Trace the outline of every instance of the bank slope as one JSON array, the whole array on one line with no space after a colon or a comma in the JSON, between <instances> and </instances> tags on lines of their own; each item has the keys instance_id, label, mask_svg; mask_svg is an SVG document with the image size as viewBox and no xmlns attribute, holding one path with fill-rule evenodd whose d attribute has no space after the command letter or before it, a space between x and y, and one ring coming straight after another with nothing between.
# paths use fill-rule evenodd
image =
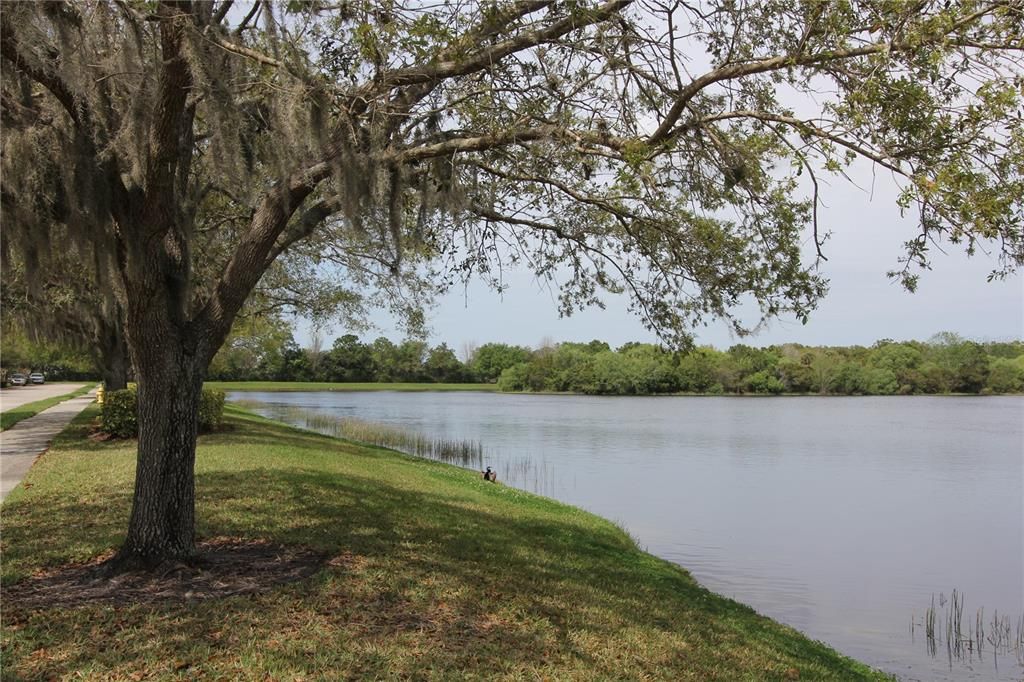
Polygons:
<instances>
[{"instance_id":1,"label":"bank slope","mask_svg":"<svg viewBox=\"0 0 1024 682\"><path fill-rule=\"evenodd\" d=\"M235 679L691 679L695 680L886 679L881 675L737 603L705 591L682 569L643 552L615 525L580 510L499 485L486 483L472 472L292 429L229 408L231 430L201 438L197 459L198 535L260 538L314 547L336 558L310 579L261 594L197 602L169 602L113 608L101 605L37 612L7 610L3 635L4 678L84 677L111 679L220 677ZM88 559L115 546L128 519L135 444L84 441L80 421L45 454L3 507L3 577L8 586L43 567Z\"/></svg>"}]
</instances>

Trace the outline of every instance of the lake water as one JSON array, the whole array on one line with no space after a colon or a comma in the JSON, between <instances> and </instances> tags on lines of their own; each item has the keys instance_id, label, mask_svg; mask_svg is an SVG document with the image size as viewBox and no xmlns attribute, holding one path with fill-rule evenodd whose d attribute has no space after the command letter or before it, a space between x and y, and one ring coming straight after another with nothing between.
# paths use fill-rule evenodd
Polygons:
<instances>
[{"instance_id":1,"label":"lake water","mask_svg":"<svg viewBox=\"0 0 1024 682\"><path fill-rule=\"evenodd\" d=\"M922 621L934 598L941 635L953 588L965 596L964 621L974 623L981 607L987 625L995 611L1009 616L1010 638L1018 640L1024 608L1024 397L756 398L668 397L630 398L469 393L234 393L228 399L259 402L262 415L301 421L293 408L402 426L431 436L476 440L484 444L485 463L495 468L501 481L577 505L620 523L650 552L683 565L708 589L734 598L849 655L907 680L1024 680L1019 649L994 657L991 647L956 658L941 640L934 654L928 648Z\"/></svg>"}]
</instances>

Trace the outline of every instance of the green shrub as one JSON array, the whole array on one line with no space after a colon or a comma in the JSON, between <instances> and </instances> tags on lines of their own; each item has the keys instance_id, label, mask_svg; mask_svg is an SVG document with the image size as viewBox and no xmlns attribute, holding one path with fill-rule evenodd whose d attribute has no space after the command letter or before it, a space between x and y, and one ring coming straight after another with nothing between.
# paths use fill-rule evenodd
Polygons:
<instances>
[{"instance_id":1,"label":"green shrub","mask_svg":"<svg viewBox=\"0 0 1024 682\"><path fill-rule=\"evenodd\" d=\"M105 393L101 416L101 427L104 432L117 437L126 438L136 437L138 433L137 408L137 393L134 387L123 390L113 391ZM199 432L214 430L222 422L225 399L225 391L203 388L200 398L198 421Z\"/></svg>"},{"instance_id":2,"label":"green shrub","mask_svg":"<svg viewBox=\"0 0 1024 682\"><path fill-rule=\"evenodd\" d=\"M104 393L101 415L101 425L103 432L119 437L126 438L137 436L137 395L134 388L123 389Z\"/></svg>"},{"instance_id":3,"label":"green shrub","mask_svg":"<svg viewBox=\"0 0 1024 682\"><path fill-rule=\"evenodd\" d=\"M528 390L528 384L529 364L524 362L514 365L503 370L497 382L497 387L499 391L506 392L514 392Z\"/></svg>"},{"instance_id":4,"label":"green shrub","mask_svg":"<svg viewBox=\"0 0 1024 682\"><path fill-rule=\"evenodd\" d=\"M220 425L222 421L226 394L221 390L204 388L201 393L198 417L199 432L211 431Z\"/></svg>"},{"instance_id":5,"label":"green shrub","mask_svg":"<svg viewBox=\"0 0 1024 682\"><path fill-rule=\"evenodd\" d=\"M996 358L990 362L990 372L988 378L988 386L990 392L1001 393L1014 393L1024 390L1024 367L1018 359Z\"/></svg>"},{"instance_id":6,"label":"green shrub","mask_svg":"<svg viewBox=\"0 0 1024 682\"><path fill-rule=\"evenodd\" d=\"M750 392L758 394L771 394L778 395L785 391L785 385L772 372L772 370L761 370L749 376L746 381L747 388Z\"/></svg>"}]
</instances>

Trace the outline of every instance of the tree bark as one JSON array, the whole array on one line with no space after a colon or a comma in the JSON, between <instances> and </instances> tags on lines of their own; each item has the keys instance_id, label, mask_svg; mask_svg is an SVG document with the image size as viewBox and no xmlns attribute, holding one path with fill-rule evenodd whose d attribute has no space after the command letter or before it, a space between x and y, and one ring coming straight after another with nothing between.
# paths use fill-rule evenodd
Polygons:
<instances>
[{"instance_id":1,"label":"tree bark","mask_svg":"<svg viewBox=\"0 0 1024 682\"><path fill-rule=\"evenodd\" d=\"M128 380L128 365L127 358L123 356L118 356L106 362L102 366L102 379L104 390L108 391L123 390L127 388Z\"/></svg>"},{"instance_id":2,"label":"tree bark","mask_svg":"<svg viewBox=\"0 0 1024 682\"><path fill-rule=\"evenodd\" d=\"M162 238L128 242L122 271L123 297L126 336L137 383L139 437L135 489L127 537L113 563L113 568L152 567L167 559L187 558L194 553L194 472L199 404L202 385L210 361L228 333L236 313L265 268L268 254L296 206L312 190L301 185L296 203L285 210L282 197L274 193L252 217L261 235L245 253L249 257L232 260L236 278L218 288L218 313L212 316L207 309L196 317L189 313L191 300L187 226L176 223L177 214L158 200L146 203L137 213L125 212L130 224L141 225Z\"/></svg>"},{"instance_id":3,"label":"tree bark","mask_svg":"<svg viewBox=\"0 0 1024 682\"><path fill-rule=\"evenodd\" d=\"M104 386L107 391L121 390L127 388L130 367L129 354L121 324L110 324L103 322L96 343L99 354L99 362Z\"/></svg>"},{"instance_id":4,"label":"tree bark","mask_svg":"<svg viewBox=\"0 0 1024 682\"><path fill-rule=\"evenodd\" d=\"M165 559L186 558L194 552L194 476L199 400L205 368L196 356L186 353L187 344L180 338L161 338L158 330L137 331L133 347L137 386L139 437L135 489L127 536L118 556L118 561L152 566Z\"/></svg>"},{"instance_id":5,"label":"tree bark","mask_svg":"<svg viewBox=\"0 0 1024 682\"><path fill-rule=\"evenodd\" d=\"M124 272L125 286L136 294L126 300L124 325L137 385L137 415L139 435L134 498L127 536L115 563L129 567L158 565L162 560L186 558L194 552L194 471L200 393L209 359L196 325L187 316L189 295L189 257L180 238L182 231L171 212L157 204L144 214L139 224L153 226L163 239L153 239L135 252L138 261Z\"/></svg>"},{"instance_id":6,"label":"tree bark","mask_svg":"<svg viewBox=\"0 0 1024 682\"><path fill-rule=\"evenodd\" d=\"M144 190L124 197L115 216L121 242L118 262L122 280L121 304L124 310L124 326L136 376L139 435L135 489L127 536L113 564L117 566L154 565L164 560L188 557L194 553L194 469L200 392L208 360L196 327L189 319L191 264L189 235L193 227L180 210L181 202L177 184L179 169L185 176L192 149L182 144L191 126L195 110L185 107L192 77L180 46L192 4L164 2L158 5L160 44L163 60L149 137Z\"/></svg>"}]
</instances>

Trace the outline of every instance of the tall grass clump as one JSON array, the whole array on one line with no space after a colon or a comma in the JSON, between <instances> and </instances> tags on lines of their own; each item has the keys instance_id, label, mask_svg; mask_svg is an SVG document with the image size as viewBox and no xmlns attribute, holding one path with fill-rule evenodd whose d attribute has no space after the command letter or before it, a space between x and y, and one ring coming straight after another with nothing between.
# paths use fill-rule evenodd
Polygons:
<instances>
[{"instance_id":1,"label":"tall grass clump","mask_svg":"<svg viewBox=\"0 0 1024 682\"><path fill-rule=\"evenodd\" d=\"M296 406L267 403L245 399L231 401L235 405L293 425L360 443L393 449L404 453L479 471L483 470L485 462L495 471L499 480L508 485L549 497L557 497L557 488L563 482L547 462L526 454L489 450L486 454L480 441L430 437L401 426L380 423L349 417L339 417Z\"/></svg>"},{"instance_id":2,"label":"tall grass clump","mask_svg":"<svg viewBox=\"0 0 1024 682\"><path fill-rule=\"evenodd\" d=\"M482 444L478 441L434 438L399 427L347 417L339 418L295 408L288 409L288 421L301 424L314 431L362 443L396 450L407 454L468 468L482 469L484 460Z\"/></svg>"}]
</instances>

